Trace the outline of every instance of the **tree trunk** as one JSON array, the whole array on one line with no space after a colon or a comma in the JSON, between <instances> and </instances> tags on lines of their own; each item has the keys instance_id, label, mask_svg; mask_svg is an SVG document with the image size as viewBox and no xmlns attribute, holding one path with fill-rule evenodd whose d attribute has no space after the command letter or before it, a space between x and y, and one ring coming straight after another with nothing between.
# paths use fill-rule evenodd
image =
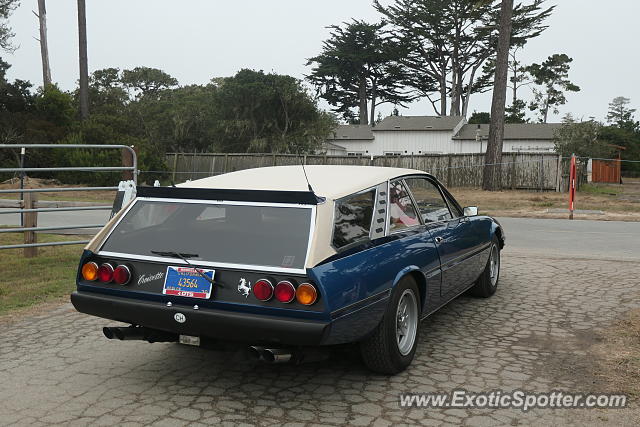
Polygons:
<instances>
[{"instance_id":1,"label":"tree trunk","mask_svg":"<svg viewBox=\"0 0 640 427\"><path fill-rule=\"evenodd\" d=\"M359 104L360 102L359 111L359 115L360 123L358 124L364 125L368 125L368 110L367 105L366 84L366 80L363 76L360 80L359 95Z\"/></svg>"},{"instance_id":2,"label":"tree trunk","mask_svg":"<svg viewBox=\"0 0 640 427\"><path fill-rule=\"evenodd\" d=\"M376 124L375 119L377 96L377 83L375 79L374 79L372 83L371 99L370 124L373 128Z\"/></svg>"},{"instance_id":3,"label":"tree trunk","mask_svg":"<svg viewBox=\"0 0 640 427\"><path fill-rule=\"evenodd\" d=\"M40 39L39 38L40 43L43 75L43 88L45 88L52 83L49 59L47 35L46 16L46 9L45 0L38 0L38 11Z\"/></svg>"},{"instance_id":4,"label":"tree trunk","mask_svg":"<svg viewBox=\"0 0 640 427\"><path fill-rule=\"evenodd\" d=\"M466 118L468 113L468 108L469 104L476 73L479 68L480 64L473 67L468 86L467 90L462 100L462 116Z\"/></svg>"},{"instance_id":5,"label":"tree trunk","mask_svg":"<svg viewBox=\"0 0 640 427\"><path fill-rule=\"evenodd\" d=\"M87 119L89 115L88 84L88 67L87 44L86 17L86 9L85 0L77 0L78 14L78 23L79 45L79 59L80 85L79 89L80 111L80 115L83 120Z\"/></svg>"},{"instance_id":6,"label":"tree trunk","mask_svg":"<svg viewBox=\"0 0 640 427\"><path fill-rule=\"evenodd\" d=\"M505 114L506 97L508 74L508 65L510 45L510 39L512 27L513 0L502 0L501 8L499 36L496 61L496 70L494 84L488 144L485 156L485 165L483 169L483 189L493 191L501 189L501 172L500 163L502 158Z\"/></svg>"},{"instance_id":7,"label":"tree trunk","mask_svg":"<svg viewBox=\"0 0 640 427\"><path fill-rule=\"evenodd\" d=\"M516 59L516 55L517 47L510 55L512 63L509 66L513 72L512 81L513 86L511 87L512 91L512 105L515 106L517 100L518 78L518 64Z\"/></svg>"},{"instance_id":8,"label":"tree trunk","mask_svg":"<svg viewBox=\"0 0 640 427\"><path fill-rule=\"evenodd\" d=\"M446 62L443 60L441 68L440 92L441 99L440 102L441 102L440 115L446 115L447 109L447 93L446 70Z\"/></svg>"},{"instance_id":9,"label":"tree trunk","mask_svg":"<svg viewBox=\"0 0 640 427\"><path fill-rule=\"evenodd\" d=\"M547 123L548 117L548 112L550 107L549 102L550 104L550 97L549 92L547 92L547 96L545 102L544 110L543 111L543 123Z\"/></svg>"}]
</instances>

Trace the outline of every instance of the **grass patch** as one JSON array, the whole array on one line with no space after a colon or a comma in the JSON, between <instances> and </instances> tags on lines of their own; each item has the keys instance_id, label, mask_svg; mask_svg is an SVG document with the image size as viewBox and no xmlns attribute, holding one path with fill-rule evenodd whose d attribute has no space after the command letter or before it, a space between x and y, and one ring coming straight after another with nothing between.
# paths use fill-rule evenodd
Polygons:
<instances>
[{"instance_id":1,"label":"grass patch","mask_svg":"<svg viewBox=\"0 0 640 427\"><path fill-rule=\"evenodd\" d=\"M580 188L579 193L593 194L596 195L605 195L616 196L620 194L625 193L623 187L619 185L609 185L587 184L583 184Z\"/></svg>"},{"instance_id":2,"label":"grass patch","mask_svg":"<svg viewBox=\"0 0 640 427\"><path fill-rule=\"evenodd\" d=\"M0 315L39 304L65 298L75 289L75 278L78 264L83 246L79 245L38 248L40 254L34 258L23 258L22 249L8 250L0 250L0 270L2 274L0 278ZM87 240L87 236L62 236L46 234L38 234L38 242L66 241L73 240ZM6 245L19 244L23 242L23 235L18 233L1 233L0 238L0 245Z\"/></svg>"},{"instance_id":3,"label":"grass patch","mask_svg":"<svg viewBox=\"0 0 640 427\"><path fill-rule=\"evenodd\" d=\"M611 385L611 390L618 392L626 393L635 398L640 397L640 310L636 309L630 312L617 322L603 334L603 343L600 348L603 360L601 371Z\"/></svg>"},{"instance_id":4,"label":"grass patch","mask_svg":"<svg viewBox=\"0 0 640 427\"><path fill-rule=\"evenodd\" d=\"M492 192L468 188L451 188L450 190L462 206L478 206L481 213L498 216L507 216L511 215L522 216L543 212L550 208L568 209L568 193L544 192L517 190L508 190ZM583 191L577 192L575 204L576 209L591 210L602 210L610 214L624 214L635 213L640 210L640 202L621 198L617 195L622 193L624 189L614 186L591 185L582 187ZM589 190L584 191L585 187Z\"/></svg>"}]
</instances>

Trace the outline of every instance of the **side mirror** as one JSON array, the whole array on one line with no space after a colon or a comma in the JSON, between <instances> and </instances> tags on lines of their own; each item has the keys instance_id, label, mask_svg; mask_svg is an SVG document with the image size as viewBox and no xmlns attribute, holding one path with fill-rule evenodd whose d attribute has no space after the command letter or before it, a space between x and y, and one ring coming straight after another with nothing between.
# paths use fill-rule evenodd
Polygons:
<instances>
[{"instance_id":1,"label":"side mirror","mask_svg":"<svg viewBox=\"0 0 640 427\"><path fill-rule=\"evenodd\" d=\"M465 207L463 210L463 214L465 217L476 216L478 215L478 207L474 207L476 206L472 207Z\"/></svg>"}]
</instances>

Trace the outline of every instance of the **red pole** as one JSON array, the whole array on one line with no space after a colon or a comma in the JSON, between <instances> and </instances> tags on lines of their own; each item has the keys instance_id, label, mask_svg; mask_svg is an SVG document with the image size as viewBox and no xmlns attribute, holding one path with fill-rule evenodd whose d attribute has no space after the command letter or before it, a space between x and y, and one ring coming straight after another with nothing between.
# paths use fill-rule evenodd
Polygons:
<instances>
[{"instance_id":1,"label":"red pole","mask_svg":"<svg viewBox=\"0 0 640 427\"><path fill-rule=\"evenodd\" d=\"M576 186L576 158L574 153L571 158L570 169L570 174L569 197L569 210L570 212L569 219L573 221L574 211L574 206Z\"/></svg>"}]
</instances>

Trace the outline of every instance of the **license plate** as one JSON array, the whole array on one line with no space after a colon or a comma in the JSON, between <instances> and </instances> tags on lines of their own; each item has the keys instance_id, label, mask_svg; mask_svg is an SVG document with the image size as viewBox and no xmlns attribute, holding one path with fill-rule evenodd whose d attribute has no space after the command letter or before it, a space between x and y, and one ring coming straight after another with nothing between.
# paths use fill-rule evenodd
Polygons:
<instances>
[{"instance_id":1,"label":"license plate","mask_svg":"<svg viewBox=\"0 0 640 427\"><path fill-rule=\"evenodd\" d=\"M195 346L200 346L200 337L194 336L183 335L179 335L179 343L181 344Z\"/></svg>"},{"instance_id":2,"label":"license plate","mask_svg":"<svg viewBox=\"0 0 640 427\"><path fill-rule=\"evenodd\" d=\"M213 281L215 270L187 267L169 266L167 272L162 294L186 297L206 299L210 298L212 291L212 285L210 281L198 274L198 271Z\"/></svg>"}]
</instances>

